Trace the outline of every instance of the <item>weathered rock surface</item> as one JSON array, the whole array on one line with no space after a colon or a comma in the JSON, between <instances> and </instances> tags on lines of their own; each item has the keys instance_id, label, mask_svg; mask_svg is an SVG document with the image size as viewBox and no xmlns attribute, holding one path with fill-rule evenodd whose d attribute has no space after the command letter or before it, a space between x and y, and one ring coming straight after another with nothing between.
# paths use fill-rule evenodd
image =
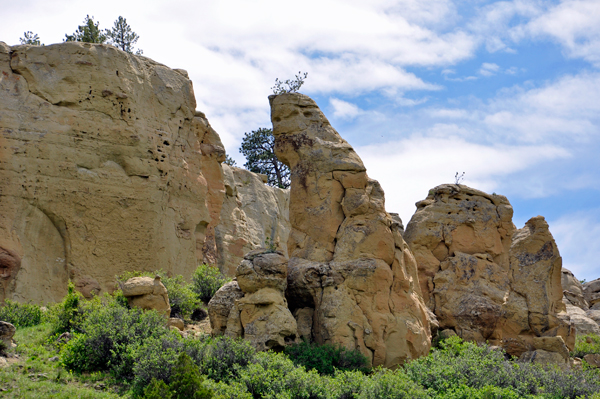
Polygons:
<instances>
[{"instance_id":1,"label":"weathered rock surface","mask_svg":"<svg viewBox=\"0 0 600 399\"><path fill-rule=\"evenodd\" d=\"M146 310L154 309L158 312L163 314L168 318L170 315L171 309L169 303L168 293L166 288L162 283L160 277L153 278L149 277L134 277L129 279L121 285L122 292L127 299L130 306Z\"/></svg>"},{"instance_id":2,"label":"weathered rock surface","mask_svg":"<svg viewBox=\"0 0 600 399\"><path fill-rule=\"evenodd\" d=\"M290 93L270 97L276 156L291 168L290 208L289 215L291 230L288 242L288 288L286 293L291 310L297 317L303 335L311 335L315 342L339 344L351 349L358 349L376 366L392 367L428 353L431 339L427 312L420 294L415 261L401 234L401 225L384 210L384 191L377 181L368 178L364 165L353 149L333 128L313 100L301 94ZM312 310L312 326L306 323Z\"/></svg>"},{"instance_id":3,"label":"weathered rock surface","mask_svg":"<svg viewBox=\"0 0 600 399\"><path fill-rule=\"evenodd\" d=\"M588 354L584 356L584 360L591 366L598 368L600 368L600 354Z\"/></svg>"},{"instance_id":4,"label":"weathered rock surface","mask_svg":"<svg viewBox=\"0 0 600 399\"><path fill-rule=\"evenodd\" d=\"M8 322L2 321L0 321L0 340L4 343L7 348L10 348L12 343L12 338L16 332L16 329L14 325Z\"/></svg>"},{"instance_id":5,"label":"weathered rock surface","mask_svg":"<svg viewBox=\"0 0 600 399\"><path fill-rule=\"evenodd\" d=\"M225 333L227 326L227 322L231 310L234 306L236 300L241 299L244 295L237 282L238 281L231 281L220 288L211 299L208 304L208 313L212 330L212 335L222 335Z\"/></svg>"},{"instance_id":6,"label":"weathered rock surface","mask_svg":"<svg viewBox=\"0 0 600 399\"><path fill-rule=\"evenodd\" d=\"M523 229L516 230L512 222L513 209L505 196L490 195L463 185L441 185L431 190L427 198L417 203L417 210L407 226L404 236L416 258L423 297L438 319L441 329L452 328L464 339L490 343L504 348L509 354L517 356L536 350L535 337L561 337L569 348L573 349L575 334L562 300L561 258L544 218L539 216L529 220Z\"/></svg>"},{"instance_id":7,"label":"weathered rock surface","mask_svg":"<svg viewBox=\"0 0 600 399\"><path fill-rule=\"evenodd\" d=\"M202 113L196 113L192 84L184 71L170 69L145 57L130 55L111 46L74 42L45 46L9 46L0 42L0 283L0 301L6 298L40 303L59 300L66 294L69 277L85 295L114 289L114 276L128 270L158 270L189 277L200 261L216 261L217 253L214 229L218 223L224 194L222 171L219 164L225 154L219 138Z\"/></svg>"},{"instance_id":8,"label":"weathered rock surface","mask_svg":"<svg viewBox=\"0 0 600 399\"><path fill-rule=\"evenodd\" d=\"M220 223L215 229L216 243L219 252L218 265L222 273L229 276L234 276L237 267L243 259L244 255L252 250L264 247L267 239L287 256L287 242L290 228L288 215L289 203L289 191L265 185L264 175L259 175L246 170L222 164L224 178L225 196L220 216Z\"/></svg>"},{"instance_id":9,"label":"weathered rock surface","mask_svg":"<svg viewBox=\"0 0 600 399\"><path fill-rule=\"evenodd\" d=\"M591 308L595 310L600 310L600 278L590 281L583 284L584 297Z\"/></svg>"},{"instance_id":10,"label":"weathered rock surface","mask_svg":"<svg viewBox=\"0 0 600 399\"><path fill-rule=\"evenodd\" d=\"M583 286L570 270L563 268L561 281L563 290L563 301L566 304L570 304L578 307L584 310L589 310L589 305L585 299L583 290Z\"/></svg>"},{"instance_id":11,"label":"weathered rock surface","mask_svg":"<svg viewBox=\"0 0 600 399\"><path fill-rule=\"evenodd\" d=\"M571 322L575 327L577 334L580 335L590 334L591 333L600 335L600 327L596 321L588 316L588 313L579 307L568 304L567 303L566 308L567 314L569 315Z\"/></svg>"},{"instance_id":12,"label":"weathered rock surface","mask_svg":"<svg viewBox=\"0 0 600 399\"><path fill-rule=\"evenodd\" d=\"M288 308L285 293L287 282L287 261L282 252L273 252L269 250L260 249L252 251L246 255L236 270L236 285L231 283L221 288L209 302L209 313L214 335L224 334L231 337L242 337L248 340L257 350L280 349L289 343L296 342L298 334L296 321ZM223 317L227 312L227 319L224 329Z\"/></svg>"}]
</instances>

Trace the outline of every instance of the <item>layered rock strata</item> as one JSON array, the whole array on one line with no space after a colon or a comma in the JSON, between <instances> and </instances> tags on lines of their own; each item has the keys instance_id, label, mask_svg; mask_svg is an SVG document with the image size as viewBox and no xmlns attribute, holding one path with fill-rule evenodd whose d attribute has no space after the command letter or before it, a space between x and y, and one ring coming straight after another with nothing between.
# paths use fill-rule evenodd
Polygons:
<instances>
[{"instance_id":1,"label":"layered rock strata","mask_svg":"<svg viewBox=\"0 0 600 399\"><path fill-rule=\"evenodd\" d=\"M575 333L562 302L561 257L544 218L539 216L529 220L523 229L517 230L512 222L513 209L505 196L490 195L463 185L441 185L431 190L426 199L417 203L417 210L407 226L404 236L416 259L423 297L437 317L441 329L452 328L464 339L490 343L504 348L509 354L517 356L537 349L548 350L537 346L540 337L560 337L569 349L573 349Z\"/></svg>"},{"instance_id":2,"label":"layered rock strata","mask_svg":"<svg viewBox=\"0 0 600 399\"><path fill-rule=\"evenodd\" d=\"M384 210L384 193L378 182L368 177L364 165L353 149L334 129L312 99L296 92L269 97L277 157L291 168L291 180L289 216L291 228L288 244L289 263L287 297L290 309L297 318L299 332L319 343L339 344L347 348L360 350L374 366L393 367L428 353L430 345L430 330L426 308L421 297L415 260L401 234L400 224Z\"/></svg>"},{"instance_id":3,"label":"layered rock strata","mask_svg":"<svg viewBox=\"0 0 600 399\"><path fill-rule=\"evenodd\" d=\"M214 296L208 305L213 336L224 334L233 338L242 337L248 340L257 350L280 349L290 343L296 342L298 337L297 324L288 307L285 295L285 291L287 284L287 261L282 252L262 249L249 252L244 258L236 270L236 280L222 287Z\"/></svg>"},{"instance_id":4,"label":"layered rock strata","mask_svg":"<svg viewBox=\"0 0 600 399\"><path fill-rule=\"evenodd\" d=\"M128 54L111 46L74 42L45 46L9 46L0 42L0 283L0 302L5 298L42 303L59 300L66 294L69 277L86 296L114 288L114 276L128 270L162 270L189 277L200 261L217 262L217 252L214 229L218 223L224 194L221 162L225 155L220 139L203 114L197 112L192 85L185 71L171 69L147 58Z\"/></svg>"},{"instance_id":5,"label":"layered rock strata","mask_svg":"<svg viewBox=\"0 0 600 399\"><path fill-rule=\"evenodd\" d=\"M224 178L225 196L220 215L220 223L215 230L216 242L219 254L218 265L222 273L229 276L234 276L236 268L243 259L244 255L252 250L264 247L267 240L287 256L287 242L290 228L288 215L289 203L289 190L284 190L266 185L266 176L253 173L247 170L222 164Z\"/></svg>"}]
</instances>

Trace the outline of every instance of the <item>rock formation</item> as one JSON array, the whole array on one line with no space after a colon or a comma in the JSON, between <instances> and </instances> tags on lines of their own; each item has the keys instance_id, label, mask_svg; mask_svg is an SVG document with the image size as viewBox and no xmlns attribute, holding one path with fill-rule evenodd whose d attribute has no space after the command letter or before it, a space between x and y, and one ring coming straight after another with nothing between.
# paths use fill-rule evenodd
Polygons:
<instances>
[{"instance_id":1,"label":"rock formation","mask_svg":"<svg viewBox=\"0 0 600 399\"><path fill-rule=\"evenodd\" d=\"M566 305L566 309L571 321L574 325L578 334L600 334L600 326L598 325L600 321L600 310L589 309L589 304L585 298L583 286L580 281L576 278L572 272L567 269L563 268L562 273L563 301Z\"/></svg>"},{"instance_id":2,"label":"rock formation","mask_svg":"<svg viewBox=\"0 0 600 399\"><path fill-rule=\"evenodd\" d=\"M243 259L244 255L250 251L264 246L267 239L274 244L287 256L287 241L290 229L288 217L289 199L289 190L284 190L266 185L266 176L253 173L247 170L222 164L224 178L225 196L220 216L220 223L216 228L216 241L219 254L218 265L222 273L229 276L234 276L236 268Z\"/></svg>"},{"instance_id":3,"label":"rock formation","mask_svg":"<svg viewBox=\"0 0 600 399\"><path fill-rule=\"evenodd\" d=\"M248 340L257 350L280 349L292 342L296 342L298 335L296 321L288 308L285 296L285 291L287 284L287 260L280 251L274 252L270 250L260 249L249 252L244 258L236 270L236 281L227 284L218 291L208 304L213 335L224 334L233 338L242 337Z\"/></svg>"},{"instance_id":4,"label":"rock formation","mask_svg":"<svg viewBox=\"0 0 600 399\"><path fill-rule=\"evenodd\" d=\"M392 367L428 353L430 345L430 329L426 310L420 294L415 261L401 234L400 224L385 211L383 190L377 181L368 178L364 165L352 148L333 128L313 100L301 94L290 93L270 97L276 156L291 168L290 208L289 214L291 230L288 242L289 263L287 296L290 309L297 318L298 328L304 336L310 335L318 343L340 344L347 348L360 350L376 366Z\"/></svg>"},{"instance_id":5,"label":"rock formation","mask_svg":"<svg viewBox=\"0 0 600 399\"><path fill-rule=\"evenodd\" d=\"M192 84L185 71L170 69L145 57L130 55L111 46L76 42L69 42L47 46L9 46L0 42L0 283L0 302L5 298L42 303L60 300L67 292L67 279L71 278L85 295L114 289L114 276L128 270L162 270L189 277L200 261L216 261L217 254L214 229L218 223L224 192L220 163L225 155L219 138L202 113L196 112Z\"/></svg>"},{"instance_id":6,"label":"rock formation","mask_svg":"<svg viewBox=\"0 0 600 399\"><path fill-rule=\"evenodd\" d=\"M149 277L134 277L129 279L121 285L123 295L127 298L129 306L146 310L153 309L169 318L171 310L169 302L168 293L166 288L162 283L160 277L156 276L154 279Z\"/></svg>"},{"instance_id":7,"label":"rock formation","mask_svg":"<svg viewBox=\"0 0 600 399\"><path fill-rule=\"evenodd\" d=\"M561 269L562 260L544 218L539 216L529 220L523 229L516 230L512 222L513 209L505 196L490 195L463 185L441 185L430 191L426 199L417 203L417 210L407 226L404 236L416 259L423 297L438 319L441 329L453 328L462 338L481 342L488 341L505 349L509 354L517 356L538 349L549 350L538 346L540 337L560 337L569 349L573 349L575 334L562 300Z\"/></svg>"},{"instance_id":8,"label":"rock formation","mask_svg":"<svg viewBox=\"0 0 600 399\"><path fill-rule=\"evenodd\" d=\"M12 340L13 337L16 332L16 329L14 325L8 322L2 321L0 321L0 339L3 343L6 348L11 348L13 343Z\"/></svg>"},{"instance_id":9,"label":"rock formation","mask_svg":"<svg viewBox=\"0 0 600 399\"><path fill-rule=\"evenodd\" d=\"M600 310L600 278L590 281L583 284L583 290L585 299L589 305L591 310Z\"/></svg>"}]
</instances>

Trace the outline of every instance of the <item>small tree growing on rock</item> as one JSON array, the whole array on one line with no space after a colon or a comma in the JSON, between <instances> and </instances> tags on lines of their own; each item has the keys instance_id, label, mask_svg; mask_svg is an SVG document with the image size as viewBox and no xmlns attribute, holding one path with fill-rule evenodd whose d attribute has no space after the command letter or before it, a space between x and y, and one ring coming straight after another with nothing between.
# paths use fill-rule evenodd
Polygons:
<instances>
[{"instance_id":1,"label":"small tree growing on rock","mask_svg":"<svg viewBox=\"0 0 600 399\"><path fill-rule=\"evenodd\" d=\"M75 41L91 43L103 43L107 40L107 36L100 30L98 22L94 23L93 17L87 15L84 21L83 25L78 26L77 30L71 35L65 34L65 41Z\"/></svg>"},{"instance_id":2,"label":"small tree growing on rock","mask_svg":"<svg viewBox=\"0 0 600 399\"><path fill-rule=\"evenodd\" d=\"M243 166L252 172L268 175L268 184L275 187L286 188L290 186L290 169L278 159L275 154L275 140L271 129L263 128L245 134L239 151L246 157L247 161Z\"/></svg>"}]
</instances>

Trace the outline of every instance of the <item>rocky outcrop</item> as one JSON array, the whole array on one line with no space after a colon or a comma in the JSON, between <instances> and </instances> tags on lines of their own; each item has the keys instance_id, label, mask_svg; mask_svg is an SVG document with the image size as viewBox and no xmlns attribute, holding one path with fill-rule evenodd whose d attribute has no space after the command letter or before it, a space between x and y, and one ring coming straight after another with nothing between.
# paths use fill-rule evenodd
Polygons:
<instances>
[{"instance_id":1,"label":"rocky outcrop","mask_svg":"<svg viewBox=\"0 0 600 399\"><path fill-rule=\"evenodd\" d=\"M591 309L596 310L600 310L600 278L583 284L583 290L585 299L589 305Z\"/></svg>"},{"instance_id":2,"label":"rocky outcrop","mask_svg":"<svg viewBox=\"0 0 600 399\"><path fill-rule=\"evenodd\" d=\"M129 306L145 310L149 310L153 309L169 318L171 310L169 302L168 293L166 288L162 283L160 277L157 275L154 279L150 277L134 277L129 279L121 285L123 296L127 299Z\"/></svg>"},{"instance_id":3,"label":"rocky outcrop","mask_svg":"<svg viewBox=\"0 0 600 399\"><path fill-rule=\"evenodd\" d=\"M563 268L561 282L563 290L563 303L572 305L576 306L584 310L589 310L589 305L585 299L583 291L583 286L570 270Z\"/></svg>"},{"instance_id":4,"label":"rocky outcrop","mask_svg":"<svg viewBox=\"0 0 600 399\"><path fill-rule=\"evenodd\" d=\"M310 335L315 342L338 344L351 349L358 349L376 366L392 367L428 353L430 345L430 330L426 309L421 297L415 261L401 234L400 224L385 211L383 190L377 181L370 179L362 162L351 146L335 131L313 100L301 94L290 93L270 97L276 156L291 168L290 208L289 213L291 228L288 244L289 263L287 297L290 309L297 318L298 327L304 336Z\"/></svg>"},{"instance_id":5,"label":"rocky outcrop","mask_svg":"<svg viewBox=\"0 0 600 399\"><path fill-rule=\"evenodd\" d=\"M266 185L266 176L253 173L247 170L222 164L224 178L225 196L220 215L220 223L216 228L216 242L219 254L218 261L219 268L224 275L234 276L236 268L243 259L244 255L252 250L264 247L267 240L287 256L287 241L290 228L288 215L289 203L289 190L284 190Z\"/></svg>"},{"instance_id":6,"label":"rocky outcrop","mask_svg":"<svg viewBox=\"0 0 600 399\"><path fill-rule=\"evenodd\" d=\"M288 307L285 295L285 291L287 284L287 261L282 252L262 249L258 249L247 254L236 270L236 281L230 283L219 289L208 305L213 335L224 334L233 338L242 337L248 340L258 350L281 349L288 344L296 341L298 337L297 324Z\"/></svg>"},{"instance_id":7,"label":"rocky outcrop","mask_svg":"<svg viewBox=\"0 0 600 399\"><path fill-rule=\"evenodd\" d=\"M543 348L535 346L540 337L560 337L569 349L573 349L575 333L562 302L561 258L544 218L539 216L529 220L523 229L516 230L512 222L513 209L505 196L490 195L463 185L441 185L431 190L426 199L417 203L417 210L407 226L404 236L416 258L423 297L437 317L441 329L452 328L464 339L490 343L504 348L509 354L517 356Z\"/></svg>"},{"instance_id":8,"label":"rocky outcrop","mask_svg":"<svg viewBox=\"0 0 600 399\"><path fill-rule=\"evenodd\" d=\"M217 261L215 227L219 221L224 193L221 163L225 155L219 138L202 113L196 112L192 84L185 71L171 69L144 57L128 54L111 46L74 42L45 46L9 46L0 42L0 283L0 301L6 298L40 303L59 300L67 293L67 279L72 279L78 289L86 295L114 289L114 276L128 270L158 270L189 277L200 261Z\"/></svg>"}]
</instances>

